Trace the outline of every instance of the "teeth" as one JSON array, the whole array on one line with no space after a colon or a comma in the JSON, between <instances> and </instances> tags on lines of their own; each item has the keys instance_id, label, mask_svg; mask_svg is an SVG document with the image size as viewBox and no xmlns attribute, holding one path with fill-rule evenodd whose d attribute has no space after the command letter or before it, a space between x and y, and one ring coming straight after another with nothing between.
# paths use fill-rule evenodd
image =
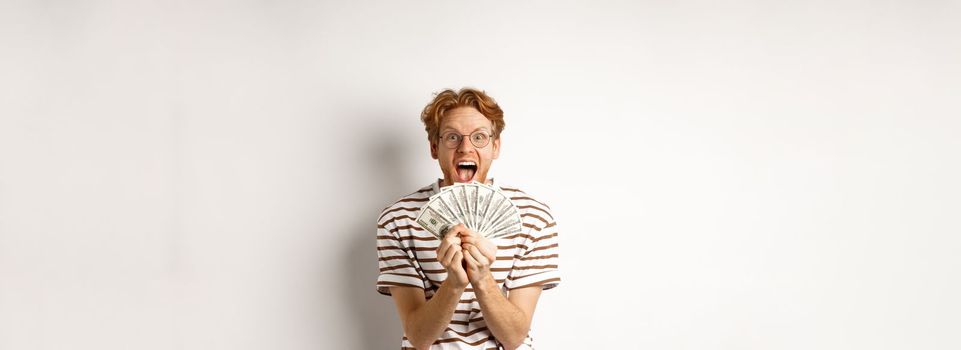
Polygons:
<instances>
[{"instance_id":1,"label":"teeth","mask_svg":"<svg viewBox=\"0 0 961 350\"><path fill-rule=\"evenodd\" d=\"M464 161L465 162L460 162L456 165L461 166L476 166L476 163L472 162Z\"/></svg>"}]
</instances>

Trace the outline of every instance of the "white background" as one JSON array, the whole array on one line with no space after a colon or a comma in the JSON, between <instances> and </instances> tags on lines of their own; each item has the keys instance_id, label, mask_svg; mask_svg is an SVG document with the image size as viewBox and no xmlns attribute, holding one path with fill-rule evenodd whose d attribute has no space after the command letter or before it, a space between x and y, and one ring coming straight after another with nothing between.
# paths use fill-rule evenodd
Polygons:
<instances>
[{"instance_id":1,"label":"white background","mask_svg":"<svg viewBox=\"0 0 961 350\"><path fill-rule=\"evenodd\" d=\"M0 349L397 349L402 332L391 300L376 293L375 221L382 207L438 177L418 116L434 91L472 85L493 94L507 114L502 153L491 174L550 203L560 224L563 283L541 297L532 333L540 349L961 349L961 184L961 1L509 1L503 2L421 1L0 1L0 17Z\"/></svg>"}]
</instances>

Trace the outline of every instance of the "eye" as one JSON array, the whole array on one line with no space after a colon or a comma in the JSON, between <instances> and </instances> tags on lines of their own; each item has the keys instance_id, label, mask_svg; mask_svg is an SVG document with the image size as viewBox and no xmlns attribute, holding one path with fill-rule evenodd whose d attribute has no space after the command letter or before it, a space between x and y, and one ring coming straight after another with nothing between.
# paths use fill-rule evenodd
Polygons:
<instances>
[{"instance_id":1,"label":"eye","mask_svg":"<svg viewBox=\"0 0 961 350\"><path fill-rule=\"evenodd\" d=\"M489 136L486 133L478 132L471 135L473 141L478 142L483 142L487 140Z\"/></svg>"},{"instance_id":2,"label":"eye","mask_svg":"<svg viewBox=\"0 0 961 350\"><path fill-rule=\"evenodd\" d=\"M443 136L443 138L444 140L450 142L458 141L458 140L460 137L461 136L455 133L448 133Z\"/></svg>"}]
</instances>

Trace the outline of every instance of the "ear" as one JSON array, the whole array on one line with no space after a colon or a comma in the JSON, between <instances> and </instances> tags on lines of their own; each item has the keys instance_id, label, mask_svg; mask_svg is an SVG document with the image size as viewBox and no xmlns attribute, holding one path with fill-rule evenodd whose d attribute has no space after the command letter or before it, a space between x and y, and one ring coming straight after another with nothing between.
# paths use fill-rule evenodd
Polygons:
<instances>
[{"instance_id":1,"label":"ear","mask_svg":"<svg viewBox=\"0 0 961 350\"><path fill-rule=\"evenodd\" d=\"M428 138L430 149L430 151L432 159L438 159L437 146L438 146L437 142L433 141Z\"/></svg>"},{"instance_id":2,"label":"ear","mask_svg":"<svg viewBox=\"0 0 961 350\"><path fill-rule=\"evenodd\" d=\"M500 143L501 139L498 137L492 141L493 152L492 159L496 159L499 157Z\"/></svg>"}]
</instances>

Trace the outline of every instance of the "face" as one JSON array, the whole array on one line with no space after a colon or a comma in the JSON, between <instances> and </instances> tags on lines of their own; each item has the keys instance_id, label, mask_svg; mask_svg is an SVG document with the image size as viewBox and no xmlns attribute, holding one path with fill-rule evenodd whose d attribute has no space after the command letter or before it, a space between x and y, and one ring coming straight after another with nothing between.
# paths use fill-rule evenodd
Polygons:
<instances>
[{"instance_id":1,"label":"face","mask_svg":"<svg viewBox=\"0 0 961 350\"><path fill-rule=\"evenodd\" d=\"M471 107L460 107L448 111L446 115L442 118L439 130L441 136L439 140L430 142L432 158L437 159L444 176L444 186L450 185L456 182L467 183L474 181L486 183L487 179L487 174L494 159L498 158L499 154L500 138L495 139L491 136L486 145L479 148L474 145L469 135L479 131L485 132L490 136L493 132L493 125L483 114ZM444 136L451 134L462 135L459 144L452 148L445 144Z\"/></svg>"}]
</instances>

